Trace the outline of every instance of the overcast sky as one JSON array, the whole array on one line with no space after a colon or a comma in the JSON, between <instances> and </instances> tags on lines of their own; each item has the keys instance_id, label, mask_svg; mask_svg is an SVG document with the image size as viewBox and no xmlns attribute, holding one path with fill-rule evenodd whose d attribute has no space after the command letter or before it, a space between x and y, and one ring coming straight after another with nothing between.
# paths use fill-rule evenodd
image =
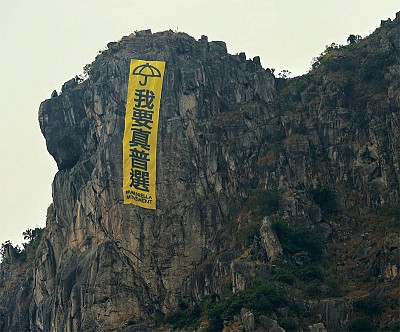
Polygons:
<instances>
[{"instance_id":1,"label":"overcast sky","mask_svg":"<svg viewBox=\"0 0 400 332\"><path fill-rule=\"evenodd\" d=\"M49 98L53 90L60 91L62 84L82 71L84 65L93 61L99 50L104 49L108 42L118 40L136 30L151 28L153 32L171 29L187 33L197 39L204 34L211 40L224 40L230 53L245 52L249 58L259 54L263 67L276 68L276 73L285 69L297 75L307 72L312 59L324 50L325 46L332 43L345 44L349 34L358 34L364 37L374 31L383 19L393 18L400 7L399 0L193 0L136 1L131 0L0 0L0 156L0 244L9 239L14 243L22 242L22 232L27 229L45 225L46 210L51 201L51 183L57 170L55 163L47 151L37 120L37 112L41 101Z\"/></svg>"}]
</instances>

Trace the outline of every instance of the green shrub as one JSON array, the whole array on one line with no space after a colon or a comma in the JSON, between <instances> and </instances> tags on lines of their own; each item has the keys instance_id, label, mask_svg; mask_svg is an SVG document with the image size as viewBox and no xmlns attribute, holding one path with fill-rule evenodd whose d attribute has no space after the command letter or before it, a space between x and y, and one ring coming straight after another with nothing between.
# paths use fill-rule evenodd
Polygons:
<instances>
[{"instance_id":1,"label":"green shrub","mask_svg":"<svg viewBox=\"0 0 400 332\"><path fill-rule=\"evenodd\" d=\"M201 316L202 311L199 305L195 303L195 305L189 307L188 305L185 309L182 309L183 306L180 305L181 309L171 314L166 318L166 322L175 327L173 328L182 329L180 328L195 326L198 322L198 321Z\"/></svg>"},{"instance_id":2,"label":"green shrub","mask_svg":"<svg viewBox=\"0 0 400 332\"><path fill-rule=\"evenodd\" d=\"M7 241L1 245L0 250L0 261L5 255L6 251L11 254L12 258L17 259L15 260L22 262L31 261L35 258L36 251L40 243L41 239L43 235L44 228L37 227L34 229L28 229L22 233L24 240L29 241L23 244L22 250L19 245L14 246L10 241Z\"/></svg>"},{"instance_id":3,"label":"green shrub","mask_svg":"<svg viewBox=\"0 0 400 332\"><path fill-rule=\"evenodd\" d=\"M328 70L330 70L334 72L341 70L352 71L358 66L358 60L352 57L347 56L343 55L339 55L336 57L332 58L325 62L322 62Z\"/></svg>"},{"instance_id":4,"label":"green shrub","mask_svg":"<svg viewBox=\"0 0 400 332\"><path fill-rule=\"evenodd\" d=\"M370 318L366 317L360 317L352 320L348 322L347 327L347 332L372 332L376 331L376 330L373 323L371 323Z\"/></svg>"},{"instance_id":5,"label":"green shrub","mask_svg":"<svg viewBox=\"0 0 400 332\"><path fill-rule=\"evenodd\" d=\"M354 300L354 311L356 312L365 314L369 316L378 315L382 314L382 307L378 300L375 298L371 297L367 296L369 297L365 297L359 298Z\"/></svg>"},{"instance_id":6,"label":"green shrub","mask_svg":"<svg viewBox=\"0 0 400 332\"><path fill-rule=\"evenodd\" d=\"M389 63L389 57L384 53L373 53L365 60L361 67L360 72L361 79L365 81L370 81L383 79L384 71Z\"/></svg>"},{"instance_id":7,"label":"green shrub","mask_svg":"<svg viewBox=\"0 0 400 332\"><path fill-rule=\"evenodd\" d=\"M392 323L388 326L389 332L396 332L400 331L400 320L396 321Z\"/></svg>"},{"instance_id":8,"label":"green shrub","mask_svg":"<svg viewBox=\"0 0 400 332\"><path fill-rule=\"evenodd\" d=\"M296 279L295 275L292 271L291 269L284 267L278 267L273 273L273 280L280 282L282 282L288 284L293 284Z\"/></svg>"},{"instance_id":9,"label":"green shrub","mask_svg":"<svg viewBox=\"0 0 400 332\"><path fill-rule=\"evenodd\" d=\"M311 281L313 282L308 283L306 288L305 291L308 296L315 297L321 296L323 293L321 288L321 284L317 280Z\"/></svg>"},{"instance_id":10,"label":"green shrub","mask_svg":"<svg viewBox=\"0 0 400 332\"><path fill-rule=\"evenodd\" d=\"M260 222L253 222L246 225L242 228L241 228L239 233L238 235L238 239L239 243L246 243L244 244L252 243L255 235L259 233L260 226Z\"/></svg>"},{"instance_id":11,"label":"green shrub","mask_svg":"<svg viewBox=\"0 0 400 332\"><path fill-rule=\"evenodd\" d=\"M330 269L332 270L328 270L324 279L328 287L326 294L329 296L333 297L337 297L345 295L344 294L344 289L343 287L345 283L343 276L337 274L336 270Z\"/></svg>"},{"instance_id":12,"label":"green shrub","mask_svg":"<svg viewBox=\"0 0 400 332\"><path fill-rule=\"evenodd\" d=\"M316 280L321 281L325 278L324 277L322 269L319 265L309 265L299 269L299 279L303 281L308 282L314 281Z\"/></svg>"},{"instance_id":13,"label":"green shrub","mask_svg":"<svg viewBox=\"0 0 400 332\"><path fill-rule=\"evenodd\" d=\"M399 227L400 225L400 203L396 203L396 204L389 205L385 205L381 207L380 212L383 215L389 218L391 226L395 227Z\"/></svg>"},{"instance_id":14,"label":"green shrub","mask_svg":"<svg viewBox=\"0 0 400 332\"><path fill-rule=\"evenodd\" d=\"M1 244L0 251L0 262L8 256L9 253L11 260L24 261L26 260L26 252L19 247L19 245L14 246L11 241L7 241Z\"/></svg>"},{"instance_id":15,"label":"green shrub","mask_svg":"<svg viewBox=\"0 0 400 332\"><path fill-rule=\"evenodd\" d=\"M220 315L212 315L214 316L210 316L209 323L206 329L205 328L205 332L218 332L222 331L224 327L223 322L223 320Z\"/></svg>"},{"instance_id":16,"label":"green shrub","mask_svg":"<svg viewBox=\"0 0 400 332\"><path fill-rule=\"evenodd\" d=\"M312 199L313 197L314 202L320 207L322 211L328 214L331 214L335 212L337 207L336 196L335 194L329 187L318 184L315 188L311 189Z\"/></svg>"},{"instance_id":17,"label":"green shrub","mask_svg":"<svg viewBox=\"0 0 400 332\"><path fill-rule=\"evenodd\" d=\"M250 191L249 200L249 205L250 209L261 214L262 216L271 215L279 210L279 205L282 195L281 190L276 187L268 189L257 188Z\"/></svg>"},{"instance_id":18,"label":"green shrub","mask_svg":"<svg viewBox=\"0 0 400 332\"><path fill-rule=\"evenodd\" d=\"M316 69L321 65L325 65L331 61L333 57L337 55L339 50L344 46L334 43L329 44L331 45L326 45L326 47L324 51L320 53L319 57L314 57L312 61L311 68L311 69L315 70Z\"/></svg>"},{"instance_id":19,"label":"green shrub","mask_svg":"<svg viewBox=\"0 0 400 332\"><path fill-rule=\"evenodd\" d=\"M323 265L325 261L325 251L326 243L324 238L319 234L314 231L304 227L290 227L281 219L277 219L272 223L272 227L276 234L283 248L287 261L284 266L279 266L273 273L273 280L280 281L289 284L295 284L305 290L306 294L313 297L322 295L322 284L325 280L326 276L323 269Z\"/></svg>"},{"instance_id":20,"label":"green shrub","mask_svg":"<svg viewBox=\"0 0 400 332\"><path fill-rule=\"evenodd\" d=\"M285 318L279 321L279 325L287 332L294 332L298 331L299 326L297 322L292 318Z\"/></svg>"},{"instance_id":21,"label":"green shrub","mask_svg":"<svg viewBox=\"0 0 400 332\"><path fill-rule=\"evenodd\" d=\"M296 89L297 93L300 93L305 90L308 86L307 82L305 80L299 79L296 82Z\"/></svg>"},{"instance_id":22,"label":"green shrub","mask_svg":"<svg viewBox=\"0 0 400 332\"><path fill-rule=\"evenodd\" d=\"M250 289L235 293L229 293L222 297L215 294L207 297L192 306L181 306L178 311L166 317L165 321L173 326L174 329L181 329L185 327L194 327L199 325L201 319L207 319L209 323L207 330L208 332L221 331L223 327L223 319L231 319L240 312L243 306L259 314L271 313L276 308L282 307L287 305L287 301L282 291L272 285L260 283Z\"/></svg>"},{"instance_id":23,"label":"green shrub","mask_svg":"<svg viewBox=\"0 0 400 332\"><path fill-rule=\"evenodd\" d=\"M154 314L153 316L156 323L157 324L164 322L165 318L165 314L159 309L157 309Z\"/></svg>"},{"instance_id":24,"label":"green shrub","mask_svg":"<svg viewBox=\"0 0 400 332\"><path fill-rule=\"evenodd\" d=\"M250 289L235 293L231 293L226 297L220 301L220 307L225 317L231 318L235 315L238 314L241 308L245 307L258 313L262 314L271 313L274 308L285 306L287 302L283 292L275 286L263 283L260 283Z\"/></svg>"},{"instance_id":25,"label":"green shrub","mask_svg":"<svg viewBox=\"0 0 400 332\"><path fill-rule=\"evenodd\" d=\"M323 256L325 252L325 241L323 237L319 234L314 231L304 227L290 227L282 220L277 220L273 221L272 226L273 230L275 231L283 248L285 252L292 255L298 253L303 252L307 253L312 261L316 261L320 260Z\"/></svg>"}]
</instances>

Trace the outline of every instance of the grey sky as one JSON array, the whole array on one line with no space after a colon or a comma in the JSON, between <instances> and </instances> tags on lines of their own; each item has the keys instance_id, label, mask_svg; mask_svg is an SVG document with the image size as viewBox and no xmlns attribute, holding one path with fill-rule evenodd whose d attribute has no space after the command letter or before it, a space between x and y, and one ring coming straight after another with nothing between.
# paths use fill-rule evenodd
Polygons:
<instances>
[{"instance_id":1,"label":"grey sky","mask_svg":"<svg viewBox=\"0 0 400 332\"><path fill-rule=\"evenodd\" d=\"M10 239L14 244L22 241L22 232L28 228L45 225L46 210L51 201L51 183L56 170L55 162L47 152L37 119L37 113L40 102L50 97L52 90L59 91L64 82L82 72L82 66L93 61L99 50L103 49L108 42L118 40L136 30L151 28L153 32L171 29L186 32L197 39L203 34L208 36L210 40L222 40L226 42L230 53L245 52L249 58L259 54L264 67L275 68L277 73L285 68L297 75L305 73L309 69L312 58L322 52L328 44L335 42L344 45L349 34L358 34L364 37L374 31L382 19L393 18L400 7L398 0L228 0L171 0L167 1L103 0L0 0L0 156L0 243Z\"/></svg>"}]
</instances>

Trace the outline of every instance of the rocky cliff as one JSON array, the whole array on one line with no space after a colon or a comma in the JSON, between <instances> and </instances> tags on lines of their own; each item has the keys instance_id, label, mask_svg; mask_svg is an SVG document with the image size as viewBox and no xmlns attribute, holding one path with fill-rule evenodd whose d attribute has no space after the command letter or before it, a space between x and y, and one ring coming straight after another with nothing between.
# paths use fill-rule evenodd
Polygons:
<instances>
[{"instance_id":1,"label":"rocky cliff","mask_svg":"<svg viewBox=\"0 0 400 332\"><path fill-rule=\"evenodd\" d=\"M398 294L399 244L400 138L400 15L393 21L384 22L371 36L346 47L332 46L318 58L310 74L292 79L275 78L272 71L263 69L258 57L247 61L245 54L229 55L223 42L209 42L205 36L197 41L183 33L141 31L109 44L89 67L87 79L75 78L65 83L59 95L55 93L40 105L39 122L49 150L59 168L53 183L53 203L49 210L46 227L35 255L21 262L14 258L9 245L0 272L0 328L6 331L165 331L169 328L210 331L343 331L362 326L370 330L396 328L396 298ZM130 58L167 61L161 105L157 159L157 211L122 204L122 142Z\"/></svg>"}]
</instances>

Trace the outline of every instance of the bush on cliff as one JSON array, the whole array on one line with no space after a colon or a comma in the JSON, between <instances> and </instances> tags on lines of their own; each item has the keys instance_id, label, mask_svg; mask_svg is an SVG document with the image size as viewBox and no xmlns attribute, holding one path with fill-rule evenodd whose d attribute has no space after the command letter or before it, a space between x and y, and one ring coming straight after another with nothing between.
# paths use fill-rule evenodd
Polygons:
<instances>
[{"instance_id":1,"label":"bush on cliff","mask_svg":"<svg viewBox=\"0 0 400 332\"><path fill-rule=\"evenodd\" d=\"M318 185L310 190L313 199L316 204L320 207L323 212L327 214L331 214L335 212L337 209L337 204L335 192L330 189L329 187L318 184Z\"/></svg>"},{"instance_id":2,"label":"bush on cliff","mask_svg":"<svg viewBox=\"0 0 400 332\"><path fill-rule=\"evenodd\" d=\"M268 189L259 188L251 190L249 196L249 201L248 205L251 210L263 216L271 215L279 210L279 206L282 195L282 191L277 187L273 187Z\"/></svg>"},{"instance_id":3,"label":"bush on cliff","mask_svg":"<svg viewBox=\"0 0 400 332\"><path fill-rule=\"evenodd\" d=\"M224 295L220 296L216 294L206 297L197 303L191 306L181 304L178 311L166 317L165 321L173 326L175 329L198 326L203 319L209 322L206 332L221 331L223 327L223 321L233 319L235 315L239 314L241 309L245 307L258 314L266 314L270 313L277 308L286 306L288 302L282 290L270 284L264 283L258 283L252 288L242 291L234 293L230 292Z\"/></svg>"},{"instance_id":4,"label":"bush on cliff","mask_svg":"<svg viewBox=\"0 0 400 332\"><path fill-rule=\"evenodd\" d=\"M323 256L325 252L325 241L321 235L310 229L303 227L291 227L284 221L280 219L276 219L272 224L272 228L276 233L284 251L289 254L292 255L304 252L309 256L312 261L319 261Z\"/></svg>"}]
</instances>

